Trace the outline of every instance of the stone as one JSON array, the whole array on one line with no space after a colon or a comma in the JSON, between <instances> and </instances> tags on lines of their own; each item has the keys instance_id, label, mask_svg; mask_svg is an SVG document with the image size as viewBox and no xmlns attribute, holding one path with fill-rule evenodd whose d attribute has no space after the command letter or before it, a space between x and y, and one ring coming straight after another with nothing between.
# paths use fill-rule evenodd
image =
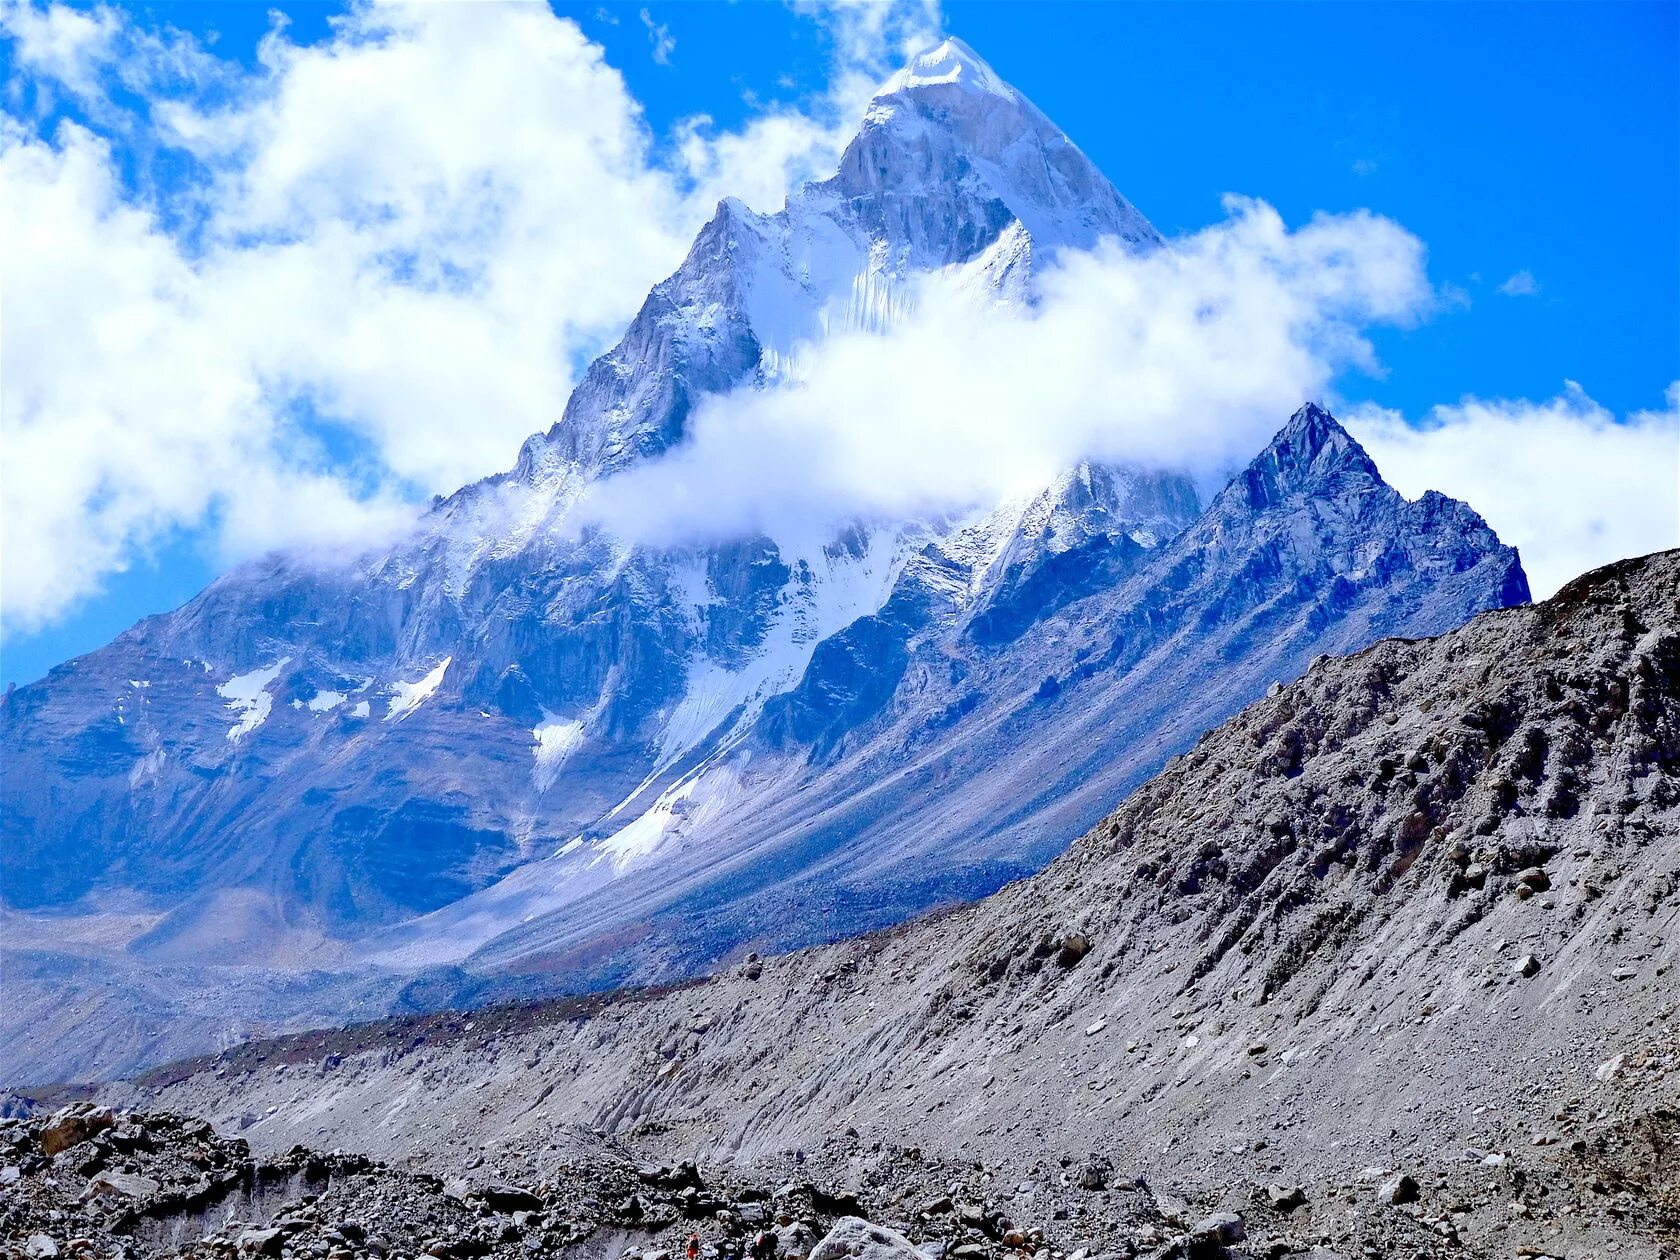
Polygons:
<instances>
[{"instance_id":1,"label":"stone","mask_svg":"<svg viewBox=\"0 0 1680 1260\"><path fill-rule=\"evenodd\" d=\"M106 1170L91 1179L81 1197L85 1200L101 1197L142 1198L157 1194L161 1189L161 1183L147 1176Z\"/></svg>"},{"instance_id":2,"label":"stone","mask_svg":"<svg viewBox=\"0 0 1680 1260\"><path fill-rule=\"evenodd\" d=\"M1548 891L1551 886L1549 876L1541 867L1532 867L1526 869L1518 874L1517 880L1520 885L1529 889L1531 893L1535 893Z\"/></svg>"},{"instance_id":3,"label":"stone","mask_svg":"<svg viewBox=\"0 0 1680 1260\"><path fill-rule=\"evenodd\" d=\"M778 1241L778 1254L781 1260L808 1260L811 1251L818 1241L815 1232L808 1224L801 1221L795 1221L775 1231Z\"/></svg>"},{"instance_id":4,"label":"stone","mask_svg":"<svg viewBox=\"0 0 1680 1260\"><path fill-rule=\"evenodd\" d=\"M1523 954L1513 965L1512 969L1513 973L1525 978L1532 978L1542 969L1542 965L1537 957L1532 954Z\"/></svg>"},{"instance_id":5,"label":"stone","mask_svg":"<svg viewBox=\"0 0 1680 1260\"><path fill-rule=\"evenodd\" d=\"M1077 1182L1080 1187L1087 1190L1100 1190L1106 1188L1112 1173L1112 1164L1102 1157L1094 1157L1082 1164L1077 1175Z\"/></svg>"},{"instance_id":6,"label":"stone","mask_svg":"<svg viewBox=\"0 0 1680 1260\"><path fill-rule=\"evenodd\" d=\"M1084 1031L1085 1035L1089 1036L1097 1034L1103 1031L1107 1026L1107 1022L1105 1018L1100 1018L1085 1027Z\"/></svg>"},{"instance_id":7,"label":"stone","mask_svg":"<svg viewBox=\"0 0 1680 1260\"><path fill-rule=\"evenodd\" d=\"M1246 1228L1242 1215L1232 1212L1225 1212L1211 1215L1199 1221L1192 1232L1198 1239L1231 1246L1246 1239Z\"/></svg>"},{"instance_id":8,"label":"stone","mask_svg":"<svg viewBox=\"0 0 1680 1260\"><path fill-rule=\"evenodd\" d=\"M883 1226L876 1225L857 1217L847 1216L838 1220L830 1231L809 1254L808 1260L846 1260L852 1256L862 1260L921 1260L919 1253L904 1235Z\"/></svg>"},{"instance_id":9,"label":"stone","mask_svg":"<svg viewBox=\"0 0 1680 1260\"><path fill-rule=\"evenodd\" d=\"M1595 1078L1601 1082L1607 1082L1613 1079L1624 1067L1627 1056L1623 1053L1618 1053L1598 1065L1594 1071ZM5 1175L0 1172L0 1179Z\"/></svg>"},{"instance_id":10,"label":"stone","mask_svg":"<svg viewBox=\"0 0 1680 1260\"><path fill-rule=\"evenodd\" d=\"M930 1216L947 1214L953 1211L954 1204L950 1196L946 1195L931 1200L923 1205L920 1209L921 1214Z\"/></svg>"},{"instance_id":11,"label":"stone","mask_svg":"<svg viewBox=\"0 0 1680 1260\"><path fill-rule=\"evenodd\" d=\"M67 1106L56 1113L41 1129L39 1139L44 1154L50 1157L91 1138L97 1134L113 1127L115 1122L113 1113L107 1108L98 1108L86 1103L75 1103Z\"/></svg>"},{"instance_id":12,"label":"stone","mask_svg":"<svg viewBox=\"0 0 1680 1260\"><path fill-rule=\"evenodd\" d=\"M1410 1175L1399 1173L1385 1181L1379 1186L1376 1193L1379 1202L1391 1205L1400 1205L1416 1201L1419 1194L1418 1184Z\"/></svg>"},{"instance_id":13,"label":"stone","mask_svg":"<svg viewBox=\"0 0 1680 1260\"><path fill-rule=\"evenodd\" d=\"M265 1229L246 1229L239 1236L236 1244L239 1251L248 1254L279 1257L284 1246L284 1232L275 1228Z\"/></svg>"},{"instance_id":14,"label":"stone","mask_svg":"<svg viewBox=\"0 0 1680 1260\"><path fill-rule=\"evenodd\" d=\"M1287 1212L1305 1204L1307 1200L1303 1189L1299 1186L1286 1186L1273 1184L1266 1188L1265 1199L1269 1207L1276 1211Z\"/></svg>"},{"instance_id":15,"label":"stone","mask_svg":"<svg viewBox=\"0 0 1680 1260\"><path fill-rule=\"evenodd\" d=\"M48 1235L37 1233L29 1236L24 1247L24 1254L32 1260L50 1260L60 1255L60 1249L57 1243Z\"/></svg>"}]
</instances>

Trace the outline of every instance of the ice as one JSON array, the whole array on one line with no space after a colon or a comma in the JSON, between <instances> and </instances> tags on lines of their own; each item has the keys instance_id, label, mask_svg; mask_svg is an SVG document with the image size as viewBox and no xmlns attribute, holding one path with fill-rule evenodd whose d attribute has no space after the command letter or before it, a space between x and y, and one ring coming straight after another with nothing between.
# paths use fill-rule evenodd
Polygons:
<instances>
[{"instance_id":1,"label":"ice","mask_svg":"<svg viewBox=\"0 0 1680 1260\"><path fill-rule=\"evenodd\" d=\"M565 760L583 740L584 724L579 720L566 721L544 708L542 723L533 729L535 764L533 768L533 782L539 791L544 791L552 784Z\"/></svg>"},{"instance_id":2,"label":"ice","mask_svg":"<svg viewBox=\"0 0 1680 1260\"><path fill-rule=\"evenodd\" d=\"M287 655L268 668L234 676L217 688L217 693L228 701L226 707L238 715L238 722L226 733L229 741L237 741L263 723L272 711L272 698L266 689L271 685L291 658Z\"/></svg>"},{"instance_id":3,"label":"ice","mask_svg":"<svg viewBox=\"0 0 1680 1260\"><path fill-rule=\"evenodd\" d=\"M433 670L417 682L397 681L391 688L391 699L385 721L405 719L438 689L452 660L452 656L446 656Z\"/></svg>"}]
</instances>

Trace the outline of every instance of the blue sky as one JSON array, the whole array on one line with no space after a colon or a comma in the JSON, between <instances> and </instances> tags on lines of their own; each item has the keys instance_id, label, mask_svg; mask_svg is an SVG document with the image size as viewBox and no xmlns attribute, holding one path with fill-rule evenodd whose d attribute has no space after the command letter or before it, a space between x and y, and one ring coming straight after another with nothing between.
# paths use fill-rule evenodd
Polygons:
<instances>
[{"instance_id":1,"label":"blue sky","mask_svg":"<svg viewBox=\"0 0 1680 1260\"><path fill-rule=\"evenodd\" d=\"M1662 405L1680 368L1680 5L1666 4L1028 4L948 2L931 20L966 41L1058 123L1162 232L1179 237L1222 221L1225 192L1266 200L1291 224L1368 207L1422 240L1441 303L1415 326L1366 329L1385 370L1337 383L1348 400L1416 422L1465 398L1523 400L1539 414L1562 397L1565 418L1587 414L1565 391L1570 380L1613 422ZM556 4L620 74L652 140L645 161L662 164L685 120L704 112L713 135L744 127L770 110L825 117L857 31L825 10L761 3ZM253 546L268 538L261 524L228 525L239 504L174 493L116 539L83 589L8 627L0 659L5 682L31 681L57 662L101 644L139 617L183 602L230 562L229 530ZM138 88L106 65L98 93L72 91L7 41L8 112L21 134L50 149L68 118L109 142L120 195L155 210L189 261L209 163L158 144L159 108L179 92L151 78ZM193 89L205 117L246 90L230 63L254 74L269 20L263 5L135 4L105 14L131 36L173 27L221 64L218 82ZM327 420L310 428L314 460L377 460L363 431ZM456 466L436 461L373 473L388 496L447 490ZM306 49L334 38L333 5L285 6L290 44ZM620 308L605 298L580 317L565 350L574 359L608 341ZM16 518L7 520L7 564L44 544ZM647 283L628 269L621 306L632 311ZM482 454L459 467L489 473L499 464ZM674 218L658 228L669 238L688 229ZM318 392L298 406L333 409ZM573 235L577 249L613 248Z\"/></svg>"}]
</instances>

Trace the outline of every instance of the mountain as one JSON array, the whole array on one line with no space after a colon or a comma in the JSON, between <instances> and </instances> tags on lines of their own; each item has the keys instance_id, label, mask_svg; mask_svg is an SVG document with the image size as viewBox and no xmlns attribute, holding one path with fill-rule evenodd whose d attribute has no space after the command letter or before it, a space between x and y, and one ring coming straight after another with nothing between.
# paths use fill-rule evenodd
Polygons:
<instances>
[{"instance_id":1,"label":"mountain","mask_svg":"<svg viewBox=\"0 0 1680 1260\"><path fill-rule=\"evenodd\" d=\"M1097 1254L1205 1255L1134 1236L1131 1202L1158 1205L1186 1226L1210 1211L1245 1214L1252 1255L1664 1255L1680 1228L1675 984L1680 940L1680 551L1598 569L1540 605L1490 612L1437 639L1383 641L1353 656L1326 659L1201 739L1036 875L971 906L862 939L738 965L704 983L671 991L404 1020L253 1044L106 1091L112 1101L200 1114L267 1151L344 1145L448 1177L545 1181L565 1155L609 1149L645 1163L686 1158L768 1184L844 1184L900 1228L932 1228L945 1208L920 1206L948 1194ZM1411 1190L1384 1200L1377 1189L1402 1173Z\"/></svg>"},{"instance_id":2,"label":"mountain","mask_svg":"<svg viewBox=\"0 0 1680 1260\"><path fill-rule=\"evenodd\" d=\"M796 191L775 215L725 200L674 275L654 288L619 344L589 367L553 428L526 441L512 470L439 501L400 544L346 562L283 554L232 571L186 605L8 695L0 712L0 849L9 1003L0 1028L0 1079L104 1073L278 1027L529 992L685 977L743 949L780 949L877 927L1026 875L1174 752L1321 653L1354 650L1383 635L1430 635L1528 595L1518 559L1468 507L1433 494L1407 503L1327 413L1309 405L1210 503L1181 470L1084 462L1034 492L953 518L859 521L824 541L740 537L723 544L635 545L586 522L577 505L590 488L680 445L705 397L777 385L798 345L841 329L887 329L905 313L916 279L937 272L982 302L1031 303L1040 261L1109 237L1142 251L1162 240L1063 134L955 39L916 59L881 89L834 177Z\"/></svg>"}]
</instances>

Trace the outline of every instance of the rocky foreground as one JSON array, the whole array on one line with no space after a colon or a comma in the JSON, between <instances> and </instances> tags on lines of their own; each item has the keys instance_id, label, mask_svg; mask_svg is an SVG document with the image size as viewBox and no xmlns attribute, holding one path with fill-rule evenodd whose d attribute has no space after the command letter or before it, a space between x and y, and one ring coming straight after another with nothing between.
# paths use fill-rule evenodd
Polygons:
<instances>
[{"instance_id":1,"label":"rocky foreground","mask_svg":"<svg viewBox=\"0 0 1680 1260\"><path fill-rule=\"evenodd\" d=\"M865 1152L858 1190L824 1189L797 1160L777 1184L700 1171L693 1165L636 1165L617 1151L581 1161L516 1155L474 1159L454 1178L396 1168L362 1156L297 1149L258 1159L243 1139L222 1137L206 1122L164 1113L118 1113L83 1102L43 1118L0 1121L0 1254L36 1259L153 1256L408 1260L555 1255L661 1260L682 1254L692 1236L706 1260L771 1257L781 1260L1000 1260L1080 1260L1087 1256L1180 1260L1248 1256L1362 1257L1669 1255L1676 1225L1672 1151L1680 1137L1680 1117L1672 1113L1635 1125L1604 1125L1593 1142L1572 1142L1568 1161L1479 1151L1425 1179L1373 1169L1341 1184L1304 1187L1274 1184L1235 1191L1205 1212L1098 1157L1050 1159L1019 1183L1002 1182L983 1162L955 1165L877 1143ZM1498 1251L1479 1247L1508 1215L1543 1225L1568 1245ZM1597 1236L1603 1247L1581 1250L1581 1240Z\"/></svg>"}]
</instances>

